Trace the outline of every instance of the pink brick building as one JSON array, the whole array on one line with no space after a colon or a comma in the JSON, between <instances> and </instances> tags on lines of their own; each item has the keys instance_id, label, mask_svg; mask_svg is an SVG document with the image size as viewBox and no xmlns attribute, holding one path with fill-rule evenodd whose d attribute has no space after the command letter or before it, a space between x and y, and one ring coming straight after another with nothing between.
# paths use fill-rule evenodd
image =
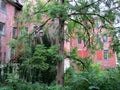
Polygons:
<instances>
[{"instance_id":1,"label":"pink brick building","mask_svg":"<svg viewBox=\"0 0 120 90\"><path fill-rule=\"evenodd\" d=\"M95 31L94 33L96 34L96 38L97 42L101 42L100 41L104 44L103 45L102 49L97 50L93 55L91 55L90 54L86 47L85 48L85 44L84 40L80 39L82 38L70 39L70 40L69 42L65 42L65 47L64 45L65 50L69 52L71 47L77 47L78 49L78 53L81 58L87 57L88 56L92 57L92 58L95 63L99 63L100 64L102 69L112 68L116 67L117 59L116 61L117 57L116 59L116 53L111 50L110 47L112 38L108 35L106 34L102 34L105 33L106 30L104 29L103 28L100 32L99 27L101 23L98 23L98 21L96 18L96 26Z\"/></svg>"},{"instance_id":2,"label":"pink brick building","mask_svg":"<svg viewBox=\"0 0 120 90\"><path fill-rule=\"evenodd\" d=\"M18 15L22 8L22 5L17 1L19 0L12 0L14 1L10 0L0 0L0 59L1 63L6 63L10 60L11 54L11 50L8 44L9 41L13 38L14 38L16 30L17 24L15 20L17 15Z\"/></svg>"}]
</instances>

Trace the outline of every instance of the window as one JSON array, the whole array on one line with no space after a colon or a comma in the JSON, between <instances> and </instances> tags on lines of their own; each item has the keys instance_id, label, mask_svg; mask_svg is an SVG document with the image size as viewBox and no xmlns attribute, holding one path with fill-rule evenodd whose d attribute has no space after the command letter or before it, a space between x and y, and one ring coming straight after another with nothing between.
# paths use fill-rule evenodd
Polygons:
<instances>
[{"instance_id":1,"label":"window","mask_svg":"<svg viewBox=\"0 0 120 90\"><path fill-rule=\"evenodd\" d=\"M16 18L18 15L18 10L19 9L15 8L14 15Z\"/></svg>"},{"instance_id":2,"label":"window","mask_svg":"<svg viewBox=\"0 0 120 90\"><path fill-rule=\"evenodd\" d=\"M0 38L0 58L2 56L2 52L1 51L2 46L1 35Z\"/></svg>"},{"instance_id":3,"label":"window","mask_svg":"<svg viewBox=\"0 0 120 90\"><path fill-rule=\"evenodd\" d=\"M0 51L0 60L2 56L2 54L1 49Z\"/></svg>"},{"instance_id":4,"label":"window","mask_svg":"<svg viewBox=\"0 0 120 90\"><path fill-rule=\"evenodd\" d=\"M37 32L35 30L34 35L34 37L37 37Z\"/></svg>"},{"instance_id":5,"label":"window","mask_svg":"<svg viewBox=\"0 0 120 90\"><path fill-rule=\"evenodd\" d=\"M95 21L96 27L97 28L101 27L100 26L100 21L98 20Z\"/></svg>"},{"instance_id":6,"label":"window","mask_svg":"<svg viewBox=\"0 0 120 90\"><path fill-rule=\"evenodd\" d=\"M4 52L4 63L7 63L5 62L6 58L6 52Z\"/></svg>"},{"instance_id":7,"label":"window","mask_svg":"<svg viewBox=\"0 0 120 90\"><path fill-rule=\"evenodd\" d=\"M103 38L103 42L107 42L108 40L107 35L104 35Z\"/></svg>"},{"instance_id":8,"label":"window","mask_svg":"<svg viewBox=\"0 0 120 90\"><path fill-rule=\"evenodd\" d=\"M78 37L78 44L81 44L82 40L81 42L81 38Z\"/></svg>"},{"instance_id":9,"label":"window","mask_svg":"<svg viewBox=\"0 0 120 90\"><path fill-rule=\"evenodd\" d=\"M107 60L108 60L108 50L104 50L104 59Z\"/></svg>"},{"instance_id":10,"label":"window","mask_svg":"<svg viewBox=\"0 0 120 90\"><path fill-rule=\"evenodd\" d=\"M28 33L28 27L25 27L25 32Z\"/></svg>"},{"instance_id":11,"label":"window","mask_svg":"<svg viewBox=\"0 0 120 90\"><path fill-rule=\"evenodd\" d=\"M38 27L37 25L34 25L34 37L37 37L37 33Z\"/></svg>"},{"instance_id":12,"label":"window","mask_svg":"<svg viewBox=\"0 0 120 90\"><path fill-rule=\"evenodd\" d=\"M88 41L84 39L83 42L84 40L84 45L86 46L88 42Z\"/></svg>"},{"instance_id":13,"label":"window","mask_svg":"<svg viewBox=\"0 0 120 90\"><path fill-rule=\"evenodd\" d=\"M0 0L0 8L2 11L6 11L6 2L4 0Z\"/></svg>"},{"instance_id":14,"label":"window","mask_svg":"<svg viewBox=\"0 0 120 90\"><path fill-rule=\"evenodd\" d=\"M13 39L17 38L17 28L15 27L13 27L13 33L12 38L15 38Z\"/></svg>"},{"instance_id":15,"label":"window","mask_svg":"<svg viewBox=\"0 0 120 90\"><path fill-rule=\"evenodd\" d=\"M4 35L4 26L5 24L0 22L0 35Z\"/></svg>"},{"instance_id":16,"label":"window","mask_svg":"<svg viewBox=\"0 0 120 90\"><path fill-rule=\"evenodd\" d=\"M98 44L101 40L100 35L98 34L96 35L97 41Z\"/></svg>"}]
</instances>

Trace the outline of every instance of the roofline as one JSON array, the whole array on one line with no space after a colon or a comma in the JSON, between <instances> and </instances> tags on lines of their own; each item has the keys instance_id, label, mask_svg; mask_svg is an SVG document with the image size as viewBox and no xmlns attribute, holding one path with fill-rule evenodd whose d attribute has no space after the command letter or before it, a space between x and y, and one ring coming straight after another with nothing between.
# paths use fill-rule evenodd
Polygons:
<instances>
[{"instance_id":1,"label":"roofline","mask_svg":"<svg viewBox=\"0 0 120 90\"><path fill-rule=\"evenodd\" d=\"M22 10L23 5L18 2L20 1L15 2L14 0L4 0L6 1L17 8L18 10Z\"/></svg>"}]
</instances>

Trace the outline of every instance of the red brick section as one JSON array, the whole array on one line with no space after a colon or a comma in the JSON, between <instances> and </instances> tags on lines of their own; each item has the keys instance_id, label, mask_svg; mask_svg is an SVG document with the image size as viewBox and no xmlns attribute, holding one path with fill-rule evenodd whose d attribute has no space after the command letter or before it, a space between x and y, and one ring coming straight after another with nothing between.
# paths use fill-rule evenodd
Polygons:
<instances>
[{"instance_id":1,"label":"red brick section","mask_svg":"<svg viewBox=\"0 0 120 90\"><path fill-rule=\"evenodd\" d=\"M98 50L97 52L96 50L96 54L97 60L102 60L103 58L103 51L102 50Z\"/></svg>"}]
</instances>

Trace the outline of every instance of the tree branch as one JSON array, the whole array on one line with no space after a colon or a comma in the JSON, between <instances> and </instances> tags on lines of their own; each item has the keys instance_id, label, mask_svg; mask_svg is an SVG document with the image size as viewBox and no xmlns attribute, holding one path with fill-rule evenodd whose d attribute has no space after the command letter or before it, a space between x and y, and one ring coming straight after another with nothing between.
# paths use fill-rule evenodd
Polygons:
<instances>
[{"instance_id":1,"label":"tree branch","mask_svg":"<svg viewBox=\"0 0 120 90\"><path fill-rule=\"evenodd\" d=\"M81 10L89 7L93 5L99 1L101 0L99 0L97 1L92 3L82 7L81 9L80 7Z\"/></svg>"},{"instance_id":2,"label":"tree branch","mask_svg":"<svg viewBox=\"0 0 120 90\"><path fill-rule=\"evenodd\" d=\"M76 20L69 18L71 20L76 23L80 24L81 25L86 29L87 29L84 24L83 24L80 22Z\"/></svg>"},{"instance_id":3,"label":"tree branch","mask_svg":"<svg viewBox=\"0 0 120 90\"><path fill-rule=\"evenodd\" d=\"M42 27L50 20L52 19L50 18L46 20L43 24L39 26L37 32L35 30L31 33L29 35L30 37L33 33L34 35L34 32L38 33L41 29L41 27Z\"/></svg>"},{"instance_id":4,"label":"tree branch","mask_svg":"<svg viewBox=\"0 0 120 90\"><path fill-rule=\"evenodd\" d=\"M70 14L67 16L76 15L95 15L104 19L110 24L111 24L111 21L110 21L103 16L99 15L101 14L91 13L83 13L79 12L77 13L75 12Z\"/></svg>"},{"instance_id":5,"label":"tree branch","mask_svg":"<svg viewBox=\"0 0 120 90\"><path fill-rule=\"evenodd\" d=\"M89 30L85 25L78 21L70 18L70 20L72 20L74 22L79 24L83 26L86 31L87 34L89 38L88 39L86 45L85 43L85 48L89 42L89 46L90 44L90 35L88 31Z\"/></svg>"},{"instance_id":6,"label":"tree branch","mask_svg":"<svg viewBox=\"0 0 120 90\"><path fill-rule=\"evenodd\" d=\"M43 7L42 7L36 12L35 12L31 15L29 16L31 17L37 14L38 12L39 14L41 10L45 8L44 7L50 2L50 0L48 0L43 6ZM46 10L43 11L46 12Z\"/></svg>"}]
</instances>

